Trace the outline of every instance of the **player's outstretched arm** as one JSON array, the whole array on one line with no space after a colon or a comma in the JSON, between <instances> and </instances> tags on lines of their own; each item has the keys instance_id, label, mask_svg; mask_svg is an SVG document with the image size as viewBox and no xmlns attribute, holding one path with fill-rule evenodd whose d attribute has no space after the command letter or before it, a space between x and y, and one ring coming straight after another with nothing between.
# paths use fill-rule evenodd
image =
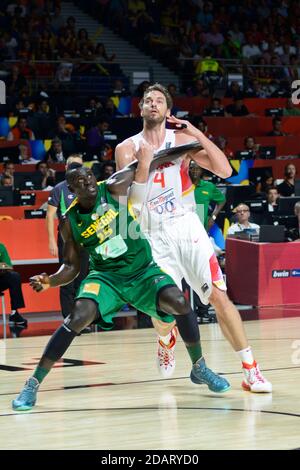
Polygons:
<instances>
[{"instance_id":1,"label":"player's outstretched arm","mask_svg":"<svg viewBox=\"0 0 300 470\"><path fill-rule=\"evenodd\" d=\"M52 287L62 286L70 283L77 277L80 271L80 261L79 246L75 242L73 238L71 228L68 219L65 219L62 223L60 227L61 234L64 240L63 260L64 262L57 272L49 276L48 274L44 273L30 278L30 285L36 292L40 292Z\"/></svg>"}]
</instances>

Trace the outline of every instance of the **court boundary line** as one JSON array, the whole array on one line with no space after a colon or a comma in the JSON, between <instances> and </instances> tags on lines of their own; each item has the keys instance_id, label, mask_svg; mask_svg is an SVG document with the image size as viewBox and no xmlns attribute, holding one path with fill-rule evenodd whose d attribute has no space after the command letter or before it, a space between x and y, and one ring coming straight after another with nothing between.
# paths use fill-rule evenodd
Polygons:
<instances>
[{"instance_id":1,"label":"court boundary line","mask_svg":"<svg viewBox=\"0 0 300 470\"><path fill-rule=\"evenodd\" d=\"M191 378L188 376L181 377L176 377L167 379L163 378L153 379L142 381L138 381L115 383L110 383L90 384L69 386L52 389L45 389L39 390L39 394L40 393L69 390L74 390L82 388L94 388L106 386L115 386L132 385L136 385L148 383L159 382L170 382L176 380L185 380ZM286 368L268 369L263 369L262 372L269 371L276 371L287 370L300 369L300 366L293 367ZM222 372L218 372L219 375L234 375L241 374L241 370L237 372L232 372L226 373ZM6 393L0 393L0 397L2 397L19 394L17 392L10 392Z\"/></svg>"}]
</instances>

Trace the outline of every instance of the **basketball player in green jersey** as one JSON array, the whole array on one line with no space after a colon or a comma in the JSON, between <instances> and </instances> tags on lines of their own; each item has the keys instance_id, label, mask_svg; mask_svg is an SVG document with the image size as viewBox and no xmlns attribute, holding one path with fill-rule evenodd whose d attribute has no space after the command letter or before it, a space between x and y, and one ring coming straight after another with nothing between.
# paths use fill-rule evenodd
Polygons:
<instances>
[{"instance_id":1,"label":"basketball player in green jersey","mask_svg":"<svg viewBox=\"0 0 300 470\"><path fill-rule=\"evenodd\" d=\"M134 177L118 182L114 176L98 185L91 169L83 167L68 171L66 177L70 190L77 196L67 211L67 216L61 227L61 232L64 239L64 263L56 273L49 276L44 273L31 278L31 286L38 292L69 283L78 275L80 268L80 246L84 246L90 255L90 272L81 284L72 314L67 317L64 322L52 336L34 373L28 380L19 396L13 402L13 409L19 411L29 410L35 405L38 388L57 360L61 358L75 337L85 328L94 322L98 323L105 329L111 329L113 317L124 303L129 303L137 309L165 322L173 322L175 316L179 331L186 346L192 362L191 380L198 384L207 384L210 390L221 393L227 390L231 387L226 379L219 376L207 368L201 350L199 331L196 316L184 296L171 277L161 270L153 260L149 243L141 234L139 226L127 210L127 191L134 178L136 182L147 177L153 157L153 149L147 144L142 144L137 155L138 165Z\"/></svg>"}]
</instances>

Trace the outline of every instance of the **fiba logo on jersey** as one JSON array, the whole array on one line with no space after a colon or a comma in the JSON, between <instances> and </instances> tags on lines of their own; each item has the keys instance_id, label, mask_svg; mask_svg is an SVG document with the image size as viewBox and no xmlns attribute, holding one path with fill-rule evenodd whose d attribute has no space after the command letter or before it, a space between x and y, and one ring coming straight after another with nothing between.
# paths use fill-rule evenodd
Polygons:
<instances>
[{"instance_id":1,"label":"fiba logo on jersey","mask_svg":"<svg viewBox=\"0 0 300 470\"><path fill-rule=\"evenodd\" d=\"M4 82L5 81L0 80L0 104L6 104L6 86Z\"/></svg>"}]
</instances>

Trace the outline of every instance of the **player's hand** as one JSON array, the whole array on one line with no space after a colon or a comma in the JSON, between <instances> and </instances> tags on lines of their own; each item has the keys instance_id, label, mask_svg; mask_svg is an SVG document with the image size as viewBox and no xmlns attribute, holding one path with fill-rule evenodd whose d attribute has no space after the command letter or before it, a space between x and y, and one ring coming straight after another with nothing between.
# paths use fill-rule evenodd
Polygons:
<instances>
[{"instance_id":1,"label":"player's hand","mask_svg":"<svg viewBox=\"0 0 300 470\"><path fill-rule=\"evenodd\" d=\"M190 136L196 137L199 132L200 131L187 120L185 120L179 119L172 115L168 117L167 118L167 122L169 123L176 134L184 134Z\"/></svg>"},{"instance_id":2,"label":"player's hand","mask_svg":"<svg viewBox=\"0 0 300 470\"><path fill-rule=\"evenodd\" d=\"M1 262L0 265L0 273L3 274L13 270L13 267L4 262Z\"/></svg>"},{"instance_id":3,"label":"player's hand","mask_svg":"<svg viewBox=\"0 0 300 470\"><path fill-rule=\"evenodd\" d=\"M47 290L49 287L50 289L50 280L49 276L45 273L42 273L42 274L34 276L29 279L30 283L30 285L33 289L34 291L39 292Z\"/></svg>"},{"instance_id":4,"label":"player's hand","mask_svg":"<svg viewBox=\"0 0 300 470\"><path fill-rule=\"evenodd\" d=\"M57 257L58 257L58 247L56 242L54 241L50 241L49 244L49 251L52 256Z\"/></svg>"},{"instance_id":5,"label":"player's hand","mask_svg":"<svg viewBox=\"0 0 300 470\"><path fill-rule=\"evenodd\" d=\"M215 220L214 219L210 217L207 224L207 231L209 231L215 223Z\"/></svg>"},{"instance_id":6,"label":"player's hand","mask_svg":"<svg viewBox=\"0 0 300 470\"><path fill-rule=\"evenodd\" d=\"M149 166L153 159L154 153L154 147L150 144L144 141L140 141L139 146L139 150L136 152L135 157L138 160L139 164L145 164L145 166Z\"/></svg>"}]
</instances>

